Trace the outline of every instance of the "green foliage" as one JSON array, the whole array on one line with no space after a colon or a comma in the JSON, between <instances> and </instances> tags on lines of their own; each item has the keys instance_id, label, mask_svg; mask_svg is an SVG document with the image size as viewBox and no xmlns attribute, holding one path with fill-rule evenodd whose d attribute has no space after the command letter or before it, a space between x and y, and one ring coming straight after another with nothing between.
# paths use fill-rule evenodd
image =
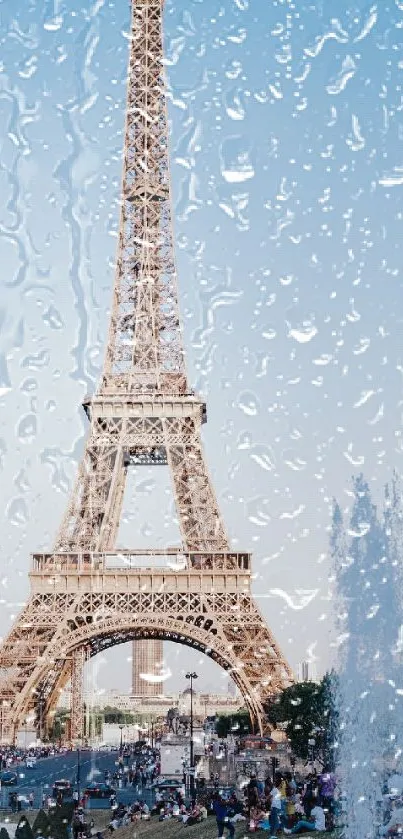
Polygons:
<instances>
[{"instance_id":1,"label":"green foliage","mask_svg":"<svg viewBox=\"0 0 403 839\"><path fill-rule=\"evenodd\" d=\"M225 715L219 716L216 722L216 731L219 738L225 738L230 733L234 733L235 736L243 736L246 734L251 733L251 727L249 714L246 710L242 710L231 715Z\"/></svg>"},{"instance_id":2,"label":"green foliage","mask_svg":"<svg viewBox=\"0 0 403 839\"><path fill-rule=\"evenodd\" d=\"M53 839L68 839L69 835L69 832L68 828L72 820L74 812L74 806L73 802L64 802L61 804L56 806L49 817L50 827L50 833Z\"/></svg>"},{"instance_id":3,"label":"green foliage","mask_svg":"<svg viewBox=\"0 0 403 839\"><path fill-rule=\"evenodd\" d=\"M122 711L120 709L108 706L106 706L103 715L105 723L112 724L131 724L135 722L135 716L130 713Z\"/></svg>"},{"instance_id":4,"label":"green foliage","mask_svg":"<svg viewBox=\"0 0 403 839\"><path fill-rule=\"evenodd\" d=\"M54 716L48 732L48 737L50 741L55 742L62 740L67 730L69 717L70 717L70 712L66 710L57 710Z\"/></svg>"},{"instance_id":5,"label":"green foliage","mask_svg":"<svg viewBox=\"0 0 403 839\"><path fill-rule=\"evenodd\" d=\"M33 833L30 825L26 817L22 816L19 821L17 826L15 835L15 839L33 839Z\"/></svg>"},{"instance_id":6,"label":"green foliage","mask_svg":"<svg viewBox=\"0 0 403 839\"><path fill-rule=\"evenodd\" d=\"M284 730L290 743L294 755L302 760L306 760L314 758L324 765L329 763L333 767L334 759L334 749L337 738L337 732L338 714L334 698L337 679L335 673L326 674L319 685L313 682L305 682L294 684L283 691L276 701L266 707L268 721L275 728L280 727ZM310 740L315 742L310 744Z\"/></svg>"},{"instance_id":7,"label":"green foliage","mask_svg":"<svg viewBox=\"0 0 403 839\"><path fill-rule=\"evenodd\" d=\"M51 831L50 826L50 821L44 810L40 809L37 814L32 826L32 830L35 837L39 835L45 837L49 836Z\"/></svg>"}]
</instances>

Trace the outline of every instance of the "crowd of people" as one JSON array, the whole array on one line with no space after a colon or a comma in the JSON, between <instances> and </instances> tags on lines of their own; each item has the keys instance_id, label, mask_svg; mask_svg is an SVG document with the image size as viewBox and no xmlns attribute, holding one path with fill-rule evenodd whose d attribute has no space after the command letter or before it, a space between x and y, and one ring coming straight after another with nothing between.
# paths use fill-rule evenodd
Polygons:
<instances>
[{"instance_id":1,"label":"crowd of people","mask_svg":"<svg viewBox=\"0 0 403 839\"><path fill-rule=\"evenodd\" d=\"M1 770L6 770L24 763L29 757L41 758L55 755L60 753L64 753L68 750L64 747L59 747L52 744L52 745L32 747L28 748L20 748L12 746L2 746L0 753L0 766Z\"/></svg>"},{"instance_id":2,"label":"crowd of people","mask_svg":"<svg viewBox=\"0 0 403 839\"><path fill-rule=\"evenodd\" d=\"M327 766L319 776L315 770L304 779L296 779L292 772L276 773L274 781L269 777L263 782L252 776L244 791L249 822L249 830L253 832L259 829L269 830L272 836L277 835L281 830L285 833L301 833L305 831L321 831L332 828L334 823L334 799L336 780L334 775Z\"/></svg>"},{"instance_id":3,"label":"crowd of people","mask_svg":"<svg viewBox=\"0 0 403 839\"><path fill-rule=\"evenodd\" d=\"M156 818L161 822L173 819L185 827L205 821L210 814L216 818L218 837L222 837L227 830L229 839L234 836L236 822L245 821L249 832L268 831L271 838L283 834L323 831L333 827L335 776L327 769L318 775L314 771L303 780L297 780L291 772L277 773L273 781L269 777L262 782L253 774L241 793L232 792L224 795L216 787L202 788L187 804L181 792L156 792L154 805L150 807L143 799L139 799L127 807L111 796L111 818L108 828L110 833L140 819Z\"/></svg>"},{"instance_id":4,"label":"crowd of people","mask_svg":"<svg viewBox=\"0 0 403 839\"><path fill-rule=\"evenodd\" d=\"M173 792L156 790L154 804L150 805L151 789L160 772L160 752L147 746L138 753L121 753L116 768L111 771L105 770L104 779L116 788L116 793L110 797L111 817L108 828L109 833L140 819L156 818L161 822L172 819L185 826L202 822L212 815L216 817L218 837L222 837L226 830L230 839L234 836L236 821L245 821L248 832L267 831L271 837L286 834L320 831L334 827L334 799L336 784L335 776L327 767L319 774L313 771L303 779L290 772L277 772L274 778L268 776L264 781L252 774L242 792L220 794L219 775L211 774L208 782L198 778L195 794L190 802L184 798L180 791ZM89 834L85 818L85 800L77 801L73 827L74 839L81 839ZM128 806L119 801L119 790L132 786L137 799ZM11 756L4 754L4 760L8 762Z\"/></svg>"},{"instance_id":5,"label":"crowd of people","mask_svg":"<svg viewBox=\"0 0 403 839\"><path fill-rule=\"evenodd\" d=\"M123 761L119 761L119 766L112 774L109 770L105 770L104 776L105 782L113 784L120 789L130 786L136 787L138 791L143 787L150 787L159 775L160 769L159 755L157 751L153 750L148 752L146 756L142 756L142 760L132 762L131 765L124 765Z\"/></svg>"}]
</instances>

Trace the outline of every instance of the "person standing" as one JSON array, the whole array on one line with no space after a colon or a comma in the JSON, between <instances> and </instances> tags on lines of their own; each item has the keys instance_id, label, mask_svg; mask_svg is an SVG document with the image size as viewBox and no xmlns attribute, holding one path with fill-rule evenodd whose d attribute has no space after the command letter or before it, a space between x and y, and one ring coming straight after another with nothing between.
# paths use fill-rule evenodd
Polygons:
<instances>
[{"instance_id":1,"label":"person standing","mask_svg":"<svg viewBox=\"0 0 403 839\"><path fill-rule=\"evenodd\" d=\"M270 813L269 822L271 835L270 839L274 839L281 825L281 813L282 809L281 786L282 780L281 776L276 776L274 784L270 792Z\"/></svg>"},{"instance_id":2,"label":"person standing","mask_svg":"<svg viewBox=\"0 0 403 839\"><path fill-rule=\"evenodd\" d=\"M234 824L230 821L227 806L225 802L219 794L217 794L214 799L212 808L216 817L216 820L219 838L223 837L225 826L228 830L230 839L233 839L235 832Z\"/></svg>"}]
</instances>

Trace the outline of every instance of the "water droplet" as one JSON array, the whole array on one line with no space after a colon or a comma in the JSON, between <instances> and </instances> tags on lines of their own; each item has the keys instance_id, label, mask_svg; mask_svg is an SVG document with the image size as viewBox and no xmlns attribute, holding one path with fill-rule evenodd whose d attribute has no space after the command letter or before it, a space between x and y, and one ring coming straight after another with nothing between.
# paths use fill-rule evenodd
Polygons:
<instances>
[{"instance_id":1,"label":"water droplet","mask_svg":"<svg viewBox=\"0 0 403 839\"><path fill-rule=\"evenodd\" d=\"M299 328L290 328L288 333L288 337L292 338L299 343L307 343L313 339L318 333L317 329L313 324L304 324Z\"/></svg>"},{"instance_id":2,"label":"water droplet","mask_svg":"<svg viewBox=\"0 0 403 839\"><path fill-rule=\"evenodd\" d=\"M336 78L330 83L326 87L327 92L332 95L338 95L344 90L349 80L356 73L356 65L352 57L348 55L343 61L341 70Z\"/></svg>"},{"instance_id":3,"label":"water droplet","mask_svg":"<svg viewBox=\"0 0 403 839\"><path fill-rule=\"evenodd\" d=\"M284 599L288 606L292 609L298 611L307 607L317 595L320 589L307 590L299 589L295 589L295 594L292 595L281 589L272 589L268 592L270 596L276 596Z\"/></svg>"},{"instance_id":4,"label":"water droplet","mask_svg":"<svg viewBox=\"0 0 403 839\"><path fill-rule=\"evenodd\" d=\"M48 366L50 359L49 353L47 350L43 350L38 353L30 355L25 357L22 362L22 367L27 368L31 370L39 370L44 368Z\"/></svg>"},{"instance_id":5,"label":"water droplet","mask_svg":"<svg viewBox=\"0 0 403 839\"><path fill-rule=\"evenodd\" d=\"M220 149L221 165L221 172L224 179L229 183L241 183L254 177L255 172L250 159L250 152L245 146L245 142L243 137L228 137L222 144Z\"/></svg>"},{"instance_id":6,"label":"water droplet","mask_svg":"<svg viewBox=\"0 0 403 839\"><path fill-rule=\"evenodd\" d=\"M248 517L252 524L254 524L259 527L266 527L271 518L269 511L270 502L268 498L260 496L251 500L247 505Z\"/></svg>"},{"instance_id":7,"label":"water droplet","mask_svg":"<svg viewBox=\"0 0 403 839\"><path fill-rule=\"evenodd\" d=\"M60 29L63 23L63 17L61 16L55 16L54 18L50 19L43 24L45 30L50 31L56 31Z\"/></svg>"},{"instance_id":8,"label":"water droplet","mask_svg":"<svg viewBox=\"0 0 403 839\"><path fill-rule=\"evenodd\" d=\"M18 439L23 443L29 443L33 441L37 434L37 418L35 414L30 413L21 418L18 425L17 432Z\"/></svg>"},{"instance_id":9,"label":"water droplet","mask_svg":"<svg viewBox=\"0 0 403 839\"><path fill-rule=\"evenodd\" d=\"M246 432L244 432L239 435L238 439L237 444L238 449L242 450L249 449L251 446L252 440L251 435Z\"/></svg>"},{"instance_id":10,"label":"water droplet","mask_svg":"<svg viewBox=\"0 0 403 839\"><path fill-rule=\"evenodd\" d=\"M270 447L261 445L256 445L251 449L250 458L266 471L272 471L275 467L275 458L274 453Z\"/></svg>"},{"instance_id":11,"label":"water droplet","mask_svg":"<svg viewBox=\"0 0 403 839\"><path fill-rule=\"evenodd\" d=\"M24 380L20 387L21 391L24 393L29 393L36 390L38 387L37 379L29 378Z\"/></svg>"},{"instance_id":12,"label":"water droplet","mask_svg":"<svg viewBox=\"0 0 403 839\"><path fill-rule=\"evenodd\" d=\"M262 337L266 339L267 340L273 340L276 336L276 331L274 328L266 327L262 332Z\"/></svg>"},{"instance_id":13,"label":"water droplet","mask_svg":"<svg viewBox=\"0 0 403 839\"><path fill-rule=\"evenodd\" d=\"M20 497L15 497L11 501L7 507L6 512L7 517L11 524L15 526L22 527L27 523L28 519L28 511L26 502L24 498Z\"/></svg>"},{"instance_id":14,"label":"water droplet","mask_svg":"<svg viewBox=\"0 0 403 839\"><path fill-rule=\"evenodd\" d=\"M61 329L64 325L60 314L55 307L50 305L44 314L43 317L44 322L53 329Z\"/></svg>"},{"instance_id":15,"label":"water droplet","mask_svg":"<svg viewBox=\"0 0 403 839\"><path fill-rule=\"evenodd\" d=\"M244 391L239 395L238 402L238 406L243 412L245 414L249 416L253 416L257 415L259 408L260 404L255 394L249 391Z\"/></svg>"},{"instance_id":16,"label":"water droplet","mask_svg":"<svg viewBox=\"0 0 403 839\"><path fill-rule=\"evenodd\" d=\"M156 486L156 482L153 480L144 480L136 485L136 493L140 495L149 495L155 490Z\"/></svg>"}]
</instances>

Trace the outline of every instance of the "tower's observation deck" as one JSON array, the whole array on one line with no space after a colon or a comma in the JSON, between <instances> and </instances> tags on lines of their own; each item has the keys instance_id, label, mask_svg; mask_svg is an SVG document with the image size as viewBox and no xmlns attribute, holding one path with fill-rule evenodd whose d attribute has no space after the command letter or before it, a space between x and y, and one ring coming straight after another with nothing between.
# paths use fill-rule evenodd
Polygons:
<instances>
[{"instance_id":1,"label":"tower's observation deck","mask_svg":"<svg viewBox=\"0 0 403 839\"><path fill-rule=\"evenodd\" d=\"M32 557L31 584L35 587L35 580L43 579L47 580L49 576L60 575L60 579L66 576L79 576L87 574L93 579L107 579L109 575L125 575L136 576L140 579L151 574L159 584L161 579L176 579L175 590L187 579L205 579L203 586L206 590L208 575L213 582L215 591L218 584L224 587L227 575L231 574L232 584L242 578L244 587L250 588L251 562L251 554L243 552L215 553L183 552L176 549L156 549L147 550L121 550L101 552L47 553L34 553Z\"/></svg>"},{"instance_id":2,"label":"tower's observation deck","mask_svg":"<svg viewBox=\"0 0 403 839\"><path fill-rule=\"evenodd\" d=\"M71 553L33 553L30 580L32 593L61 592L77 593L81 591L108 592L119 590L155 593L172 592L210 594L240 593L249 595L251 582L250 553L207 553L193 552L128 550L122 551Z\"/></svg>"}]
</instances>

